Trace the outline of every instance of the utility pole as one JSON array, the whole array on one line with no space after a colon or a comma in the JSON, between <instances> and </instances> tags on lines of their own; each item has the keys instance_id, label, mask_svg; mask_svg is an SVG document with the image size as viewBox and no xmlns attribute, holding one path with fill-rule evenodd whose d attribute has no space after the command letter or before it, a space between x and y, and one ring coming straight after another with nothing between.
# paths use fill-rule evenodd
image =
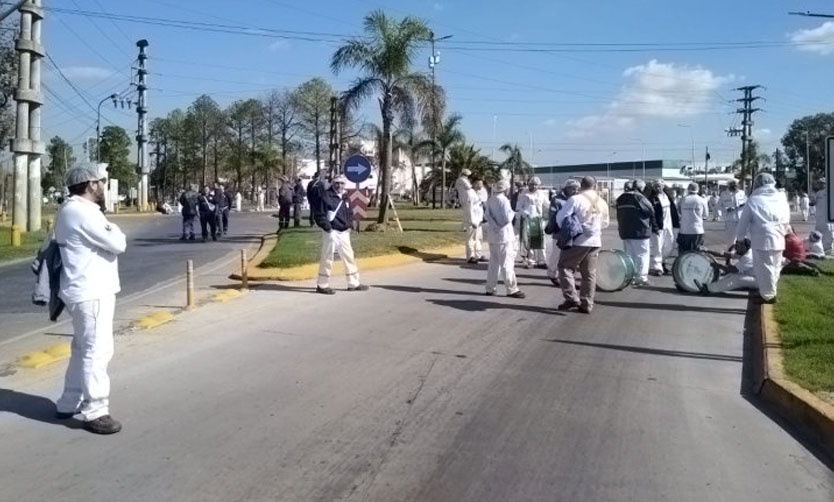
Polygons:
<instances>
[{"instance_id":1,"label":"utility pole","mask_svg":"<svg viewBox=\"0 0 834 502\"><path fill-rule=\"evenodd\" d=\"M41 107L44 101L41 92L41 60L46 53L41 42L41 25L43 18L42 0L31 0L27 2L19 2L16 6L20 13L20 30L15 49L19 53L18 80L14 98L17 104L15 137L11 140L11 149L14 154L14 201L12 215L12 222L20 231L27 232L38 231L41 227L41 157L45 152L45 146L41 139Z\"/></svg>"},{"instance_id":2,"label":"utility pole","mask_svg":"<svg viewBox=\"0 0 834 502\"><path fill-rule=\"evenodd\" d=\"M435 151L436 135L440 125L440 121L437 115L438 111L437 104L437 92L435 80L435 67L440 61L439 54L435 49L435 42L448 39L453 35L449 35L436 39L433 31L430 32L431 54L429 61L429 68L431 69L432 89L432 149L432 168L436 169L436 158ZM441 208L446 209L446 174L444 168L441 174L442 187L441 196Z\"/></svg>"},{"instance_id":3,"label":"utility pole","mask_svg":"<svg viewBox=\"0 0 834 502\"><path fill-rule=\"evenodd\" d=\"M752 85L737 88L735 90L744 92L744 97L736 100L743 104L743 108L739 108L735 111L742 115L741 129L735 128L727 130L729 136L741 136L742 144L742 152L741 156L742 164L742 171L745 175L749 175L751 179L755 177L756 173L750 173L750 146L753 140L752 133L752 126L754 123L752 119L752 114L762 109L752 107L753 102L758 99L764 99L759 96L752 96L754 90L761 87L760 85Z\"/></svg>"},{"instance_id":4,"label":"utility pole","mask_svg":"<svg viewBox=\"0 0 834 502\"><path fill-rule=\"evenodd\" d=\"M147 137L147 126L145 118L147 112L146 101L146 93L147 89L145 78L147 71L145 68L145 63L147 56L144 49L149 45L147 40L141 39L136 44L139 50L137 76L138 80L136 85L138 93L138 100L136 109L138 117L138 128L136 137L138 157L138 166L140 177L139 195L138 208L140 212L148 210L149 174L148 156L146 151Z\"/></svg>"},{"instance_id":5,"label":"utility pole","mask_svg":"<svg viewBox=\"0 0 834 502\"><path fill-rule=\"evenodd\" d=\"M329 173L334 177L341 167L340 164L339 117L339 98L335 96L331 96L330 118ZM317 173L321 168L317 164L316 169Z\"/></svg>"}]
</instances>

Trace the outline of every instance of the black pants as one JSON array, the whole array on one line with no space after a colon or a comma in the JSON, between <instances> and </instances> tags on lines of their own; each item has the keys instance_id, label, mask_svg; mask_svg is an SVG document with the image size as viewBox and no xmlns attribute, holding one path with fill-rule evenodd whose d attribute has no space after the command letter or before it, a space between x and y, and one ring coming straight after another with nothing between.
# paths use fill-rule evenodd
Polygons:
<instances>
[{"instance_id":1,"label":"black pants","mask_svg":"<svg viewBox=\"0 0 834 502\"><path fill-rule=\"evenodd\" d=\"M290 209L291 203L280 204L279 211L279 224L280 228L288 228L290 219Z\"/></svg>"},{"instance_id":2,"label":"black pants","mask_svg":"<svg viewBox=\"0 0 834 502\"><path fill-rule=\"evenodd\" d=\"M679 254L689 251L698 251L703 245L704 240L703 238L703 234L678 234L677 241Z\"/></svg>"},{"instance_id":3,"label":"black pants","mask_svg":"<svg viewBox=\"0 0 834 502\"><path fill-rule=\"evenodd\" d=\"M209 234L208 230L210 229L212 238L216 240L217 223L217 219L215 213L211 212L200 212L200 222L203 240L207 239Z\"/></svg>"},{"instance_id":4,"label":"black pants","mask_svg":"<svg viewBox=\"0 0 834 502\"><path fill-rule=\"evenodd\" d=\"M300 226L301 216L301 203L294 203L293 206L293 214L294 226L296 227Z\"/></svg>"}]
</instances>

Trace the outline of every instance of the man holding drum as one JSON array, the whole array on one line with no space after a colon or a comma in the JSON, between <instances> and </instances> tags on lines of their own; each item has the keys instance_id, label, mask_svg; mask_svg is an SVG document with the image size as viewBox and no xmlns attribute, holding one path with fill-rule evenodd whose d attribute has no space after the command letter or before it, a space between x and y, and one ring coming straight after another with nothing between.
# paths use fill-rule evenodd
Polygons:
<instances>
[{"instance_id":1,"label":"man holding drum","mask_svg":"<svg viewBox=\"0 0 834 502\"><path fill-rule=\"evenodd\" d=\"M573 239L573 246L561 249L558 266L560 283L565 301L557 307L561 312L576 309L581 313L590 314L593 308L597 268L597 259L602 244L601 239L602 229L609 226L609 214L608 205L595 189L597 180L591 176L585 176L580 183L580 192L569 199L558 212L557 219L561 227L569 226L566 221L570 217L575 217L582 228L582 233ZM575 270L578 268L582 277L582 282L578 295L575 285Z\"/></svg>"},{"instance_id":2,"label":"man holding drum","mask_svg":"<svg viewBox=\"0 0 834 502\"><path fill-rule=\"evenodd\" d=\"M650 237L658 231L658 227L653 207L642 191L645 187L645 182L641 180L636 180L632 182L633 190L625 192L619 196L616 202L619 235L623 242L624 251L631 259L634 264L635 276L631 285L637 287L650 285L648 278L650 255Z\"/></svg>"},{"instance_id":3,"label":"man holding drum","mask_svg":"<svg viewBox=\"0 0 834 502\"><path fill-rule=\"evenodd\" d=\"M765 303L776 303L777 285L782 266L782 253L785 247L785 237L790 221L790 209L786 198L776 188L775 178L770 173L761 173L754 179L753 190L738 218L736 229L736 248L743 244L744 239L749 235L753 252L753 265L760 296Z\"/></svg>"},{"instance_id":4,"label":"man holding drum","mask_svg":"<svg viewBox=\"0 0 834 502\"><path fill-rule=\"evenodd\" d=\"M545 191L540 189L541 181L539 177L533 176L528 182L528 190L519 195L517 210L521 217L521 225L523 229L521 243L521 252L526 268L530 268L534 266L538 268L547 268L546 259L548 239L545 239L543 230L545 225L544 218L548 213L549 200Z\"/></svg>"}]
</instances>

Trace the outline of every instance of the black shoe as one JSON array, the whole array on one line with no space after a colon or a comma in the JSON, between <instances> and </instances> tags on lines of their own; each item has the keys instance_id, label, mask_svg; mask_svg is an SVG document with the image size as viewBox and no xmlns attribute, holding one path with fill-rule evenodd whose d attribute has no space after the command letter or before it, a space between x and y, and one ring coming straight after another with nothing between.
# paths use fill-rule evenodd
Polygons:
<instances>
[{"instance_id":1,"label":"black shoe","mask_svg":"<svg viewBox=\"0 0 834 502\"><path fill-rule=\"evenodd\" d=\"M706 296L710 295L710 292L707 284L703 284L698 281L699 280L694 280L693 282L698 289L701 295Z\"/></svg>"},{"instance_id":2,"label":"black shoe","mask_svg":"<svg viewBox=\"0 0 834 502\"><path fill-rule=\"evenodd\" d=\"M320 294L330 295L334 295L335 293L336 292L332 289L328 287L324 288L317 286L316 288L316 292Z\"/></svg>"},{"instance_id":3,"label":"black shoe","mask_svg":"<svg viewBox=\"0 0 834 502\"><path fill-rule=\"evenodd\" d=\"M212 235L212 239L213 241L217 241L217 237L216 235Z\"/></svg>"},{"instance_id":4,"label":"black shoe","mask_svg":"<svg viewBox=\"0 0 834 502\"><path fill-rule=\"evenodd\" d=\"M649 275L657 277L659 277L663 276L663 271L659 270L651 270L649 273Z\"/></svg>"},{"instance_id":5,"label":"black shoe","mask_svg":"<svg viewBox=\"0 0 834 502\"><path fill-rule=\"evenodd\" d=\"M476 264L478 263L478 259L473 257L471 259L470 257L467 261L468 264Z\"/></svg>"},{"instance_id":6,"label":"black shoe","mask_svg":"<svg viewBox=\"0 0 834 502\"><path fill-rule=\"evenodd\" d=\"M560 282L558 278L549 277L549 279L554 286L556 287L560 287Z\"/></svg>"},{"instance_id":7,"label":"black shoe","mask_svg":"<svg viewBox=\"0 0 834 502\"><path fill-rule=\"evenodd\" d=\"M672 275L672 272L668 267L664 266L663 268L662 275Z\"/></svg>"},{"instance_id":8,"label":"black shoe","mask_svg":"<svg viewBox=\"0 0 834 502\"><path fill-rule=\"evenodd\" d=\"M206 236L205 238L204 236L201 240L201 242L205 243L207 240Z\"/></svg>"},{"instance_id":9,"label":"black shoe","mask_svg":"<svg viewBox=\"0 0 834 502\"><path fill-rule=\"evenodd\" d=\"M369 286L368 286L364 284L360 284L358 285L353 287L349 287L348 286L347 291L365 291L369 290Z\"/></svg>"},{"instance_id":10,"label":"black shoe","mask_svg":"<svg viewBox=\"0 0 834 502\"><path fill-rule=\"evenodd\" d=\"M547 267L548 269L547 264L541 263L537 264L536 264L535 268L538 269L545 269L546 271Z\"/></svg>"},{"instance_id":11,"label":"black shoe","mask_svg":"<svg viewBox=\"0 0 834 502\"><path fill-rule=\"evenodd\" d=\"M97 434L101 434L103 435L117 433L122 429L121 423L115 420L110 415L106 415L90 421L84 422L83 428L88 431Z\"/></svg>"},{"instance_id":12,"label":"black shoe","mask_svg":"<svg viewBox=\"0 0 834 502\"><path fill-rule=\"evenodd\" d=\"M515 298L522 299L526 297L525 293L519 290L519 291L514 292L507 295L507 296L511 298Z\"/></svg>"},{"instance_id":13,"label":"black shoe","mask_svg":"<svg viewBox=\"0 0 834 502\"><path fill-rule=\"evenodd\" d=\"M183 235L179 238L180 241L184 241L188 238L184 235Z\"/></svg>"},{"instance_id":14,"label":"black shoe","mask_svg":"<svg viewBox=\"0 0 834 502\"><path fill-rule=\"evenodd\" d=\"M193 234L191 234L188 239L190 241L194 241L195 239L195 235Z\"/></svg>"},{"instance_id":15,"label":"black shoe","mask_svg":"<svg viewBox=\"0 0 834 502\"><path fill-rule=\"evenodd\" d=\"M587 304L583 304L578 307L578 312L585 314L590 314L592 310L591 306Z\"/></svg>"},{"instance_id":16,"label":"black shoe","mask_svg":"<svg viewBox=\"0 0 834 502\"><path fill-rule=\"evenodd\" d=\"M490 291L486 291L485 294L487 296L494 296L495 294L494 292Z\"/></svg>"},{"instance_id":17,"label":"black shoe","mask_svg":"<svg viewBox=\"0 0 834 502\"><path fill-rule=\"evenodd\" d=\"M580 304L572 300L567 300L558 306L557 305L557 310L562 311L569 311L573 309L577 308L581 305Z\"/></svg>"},{"instance_id":18,"label":"black shoe","mask_svg":"<svg viewBox=\"0 0 834 502\"><path fill-rule=\"evenodd\" d=\"M80 412L64 412L56 411L55 415L54 416L55 418L60 420L64 420L72 418L77 414Z\"/></svg>"},{"instance_id":19,"label":"black shoe","mask_svg":"<svg viewBox=\"0 0 834 502\"><path fill-rule=\"evenodd\" d=\"M476 260L479 262L486 262L489 260L486 257L482 256L481 256Z\"/></svg>"}]
</instances>

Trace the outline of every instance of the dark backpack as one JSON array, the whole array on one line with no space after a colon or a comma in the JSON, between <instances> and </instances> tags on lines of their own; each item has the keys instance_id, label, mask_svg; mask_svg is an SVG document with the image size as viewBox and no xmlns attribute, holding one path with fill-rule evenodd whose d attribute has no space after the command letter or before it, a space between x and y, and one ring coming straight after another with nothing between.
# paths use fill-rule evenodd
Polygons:
<instances>
[{"instance_id":1,"label":"dark backpack","mask_svg":"<svg viewBox=\"0 0 834 502\"><path fill-rule=\"evenodd\" d=\"M307 192L307 199L310 206L310 212L314 215L319 212L324 191L324 183L320 180L315 180L308 185Z\"/></svg>"}]
</instances>

